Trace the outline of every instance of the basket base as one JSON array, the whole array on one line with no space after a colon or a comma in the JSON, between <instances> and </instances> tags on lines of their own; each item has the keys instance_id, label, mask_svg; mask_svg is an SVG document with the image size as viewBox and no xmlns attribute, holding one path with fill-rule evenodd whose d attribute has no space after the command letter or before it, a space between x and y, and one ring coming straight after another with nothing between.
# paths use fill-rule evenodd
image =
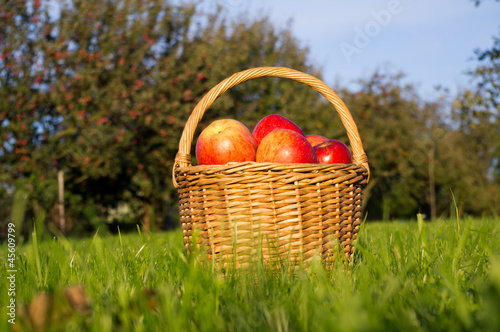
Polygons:
<instances>
[{"instance_id":1,"label":"basket base","mask_svg":"<svg viewBox=\"0 0 500 332\"><path fill-rule=\"evenodd\" d=\"M233 165L215 166L199 166L179 168L176 175L179 188L180 218L186 249L191 252L193 244L205 249L208 258L227 263L232 262L236 265L246 264L256 257L262 257L265 262L292 262L299 265L319 256L325 263L334 262L339 255L350 260L353 255L353 247L361 222L362 188L366 182L366 169L355 165L238 163Z\"/></svg>"}]
</instances>

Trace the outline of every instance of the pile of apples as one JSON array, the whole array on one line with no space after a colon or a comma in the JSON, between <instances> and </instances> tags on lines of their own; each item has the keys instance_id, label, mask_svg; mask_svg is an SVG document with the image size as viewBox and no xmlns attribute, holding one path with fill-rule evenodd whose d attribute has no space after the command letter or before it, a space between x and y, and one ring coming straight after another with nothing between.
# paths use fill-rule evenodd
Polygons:
<instances>
[{"instance_id":1,"label":"pile of apples","mask_svg":"<svg viewBox=\"0 0 500 332\"><path fill-rule=\"evenodd\" d=\"M195 155L199 165L222 165L232 162L254 161L259 162L286 163L326 163L331 164L340 163L347 164L351 163L351 155L348 148L343 142L318 135L305 135L299 126L288 119L278 114L270 114L259 121L252 132L242 123L233 119L216 120L203 130L197 139Z\"/></svg>"}]
</instances>

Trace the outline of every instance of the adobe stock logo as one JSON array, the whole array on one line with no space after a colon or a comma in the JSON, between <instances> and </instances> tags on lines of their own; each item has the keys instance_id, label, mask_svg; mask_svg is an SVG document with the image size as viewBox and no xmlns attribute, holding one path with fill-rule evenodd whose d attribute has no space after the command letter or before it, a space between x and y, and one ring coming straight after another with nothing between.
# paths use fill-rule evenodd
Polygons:
<instances>
[{"instance_id":1,"label":"adobe stock logo","mask_svg":"<svg viewBox=\"0 0 500 332\"><path fill-rule=\"evenodd\" d=\"M385 9L378 10L378 11L373 10L369 13L372 19L365 24L363 28L356 26L354 29L355 34L352 43L344 42L340 43L340 48L347 62L350 63L354 54L358 54L371 43L371 40L380 34L383 28L387 27L391 23L393 16L400 14L404 10L400 0L389 0Z\"/></svg>"},{"instance_id":2,"label":"adobe stock logo","mask_svg":"<svg viewBox=\"0 0 500 332\"><path fill-rule=\"evenodd\" d=\"M244 1L245 0L224 0L220 1L220 6L221 4L224 8L229 9L239 7L243 5Z\"/></svg>"}]
</instances>

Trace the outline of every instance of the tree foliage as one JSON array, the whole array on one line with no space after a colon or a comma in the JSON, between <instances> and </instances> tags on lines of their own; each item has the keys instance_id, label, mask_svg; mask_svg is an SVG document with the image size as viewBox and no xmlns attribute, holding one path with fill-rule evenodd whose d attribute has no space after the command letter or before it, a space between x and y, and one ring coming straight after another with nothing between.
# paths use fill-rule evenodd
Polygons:
<instances>
[{"instance_id":1,"label":"tree foliage","mask_svg":"<svg viewBox=\"0 0 500 332\"><path fill-rule=\"evenodd\" d=\"M462 200L464 207L470 212L477 212L493 211L498 214L500 210L500 87L500 35L493 36L493 42L491 48L483 50L478 49L475 53L479 64L475 70L468 72L473 84L471 88L463 90L456 98L452 108L453 117L461 137L455 143L456 148L464 155L463 162L459 165L463 168L464 176L457 178L456 185L462 187L462 191L469 194L461 196L469 196L477 198L469 201Z\"/></svg>"},{"instance_id":2,"label":"tree foliage","mask_svg":"<svg viewBox=\"0 0 500 332\"><path fill-rule=\"evenodd\" d=\"M160 0L134 0L78 1L60 2L57 11L37 0L32 3L4 1L1 14L0 111L0 132L2 139L0 150L1 182L10 188L26 183L32 202L29 212L33 217L43 210L48 219L56 219L55 201L57 195L47 195L34 188L45 187L48 194L56 184L57 172L62 169L65 174L70 223L73 230L97 225L124 202L142 219L149 222L160 221L170 214L175 215L176 195L171 183L171 170L179 139L187 118L198 100L213 86L234 72L257 66L286 66L309 72L315 71L307 62L307 49L300 47L289 31L275 29L265 17L255 21L228 22L217 12L199 12L193 4L176 6ZM312 95L308 89L291 87L294 83L262 78L235 88L217 102L203 118L200 129L217 117L236 117L251 126L266 112L289 112Z\"/></svg>"},{"instance_id":3,"label":"tree foliage","mask_svg":"<svg viewBox=\"0 0 500 332\"><path fill-rule=\"evenodd\" d=\"M376 70L371 76L358 82L359 88L354 91L345 89L340 89L340 94L351 110L359 128L365 149L368 153L372 175L370 182L364 191L364 202L369 216L384 219L391 217L410 218L419 212L430 215L429 180L429 153L435 150L437 142L441 140L442 131L438 104L421 102L412 85L403 84L403 74L394 74Z\"/></svg>"}]
</instances>

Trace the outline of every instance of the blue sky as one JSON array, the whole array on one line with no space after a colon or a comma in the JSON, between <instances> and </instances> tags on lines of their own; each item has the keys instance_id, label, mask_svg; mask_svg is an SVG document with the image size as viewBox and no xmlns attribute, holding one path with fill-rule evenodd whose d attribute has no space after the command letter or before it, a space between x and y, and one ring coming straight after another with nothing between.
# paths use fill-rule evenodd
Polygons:
<instances>
[{"instance_id":1,"label":"blue sky","mask_svg":"<svg viewBox=\"0 0 500 332\"><path fill-rule=\"evenodd\" d=\"M469 79L464 72L475 67L473 57L475 48L490 48L493 44L493 36L500 33L500 3L492 0L485 0L481 6L475 7L471 0L355 0L351 1L341 0L331 1L322 0L210 0L214 3L222 5L229 16L236 17L243 12L250 16L268 15L277 27L284 27L291 20L291 29L301 45L309 47L312 62L321 68L327 85L338 82L344 85L350 84L357 79L365 77L378 68L388 68L394 72L403 71L406 75L406 81L415 84L423 97L435 95L434 88L439 85L449 89L453 93L469 85Z\"/></svg>"}]
</instances>

